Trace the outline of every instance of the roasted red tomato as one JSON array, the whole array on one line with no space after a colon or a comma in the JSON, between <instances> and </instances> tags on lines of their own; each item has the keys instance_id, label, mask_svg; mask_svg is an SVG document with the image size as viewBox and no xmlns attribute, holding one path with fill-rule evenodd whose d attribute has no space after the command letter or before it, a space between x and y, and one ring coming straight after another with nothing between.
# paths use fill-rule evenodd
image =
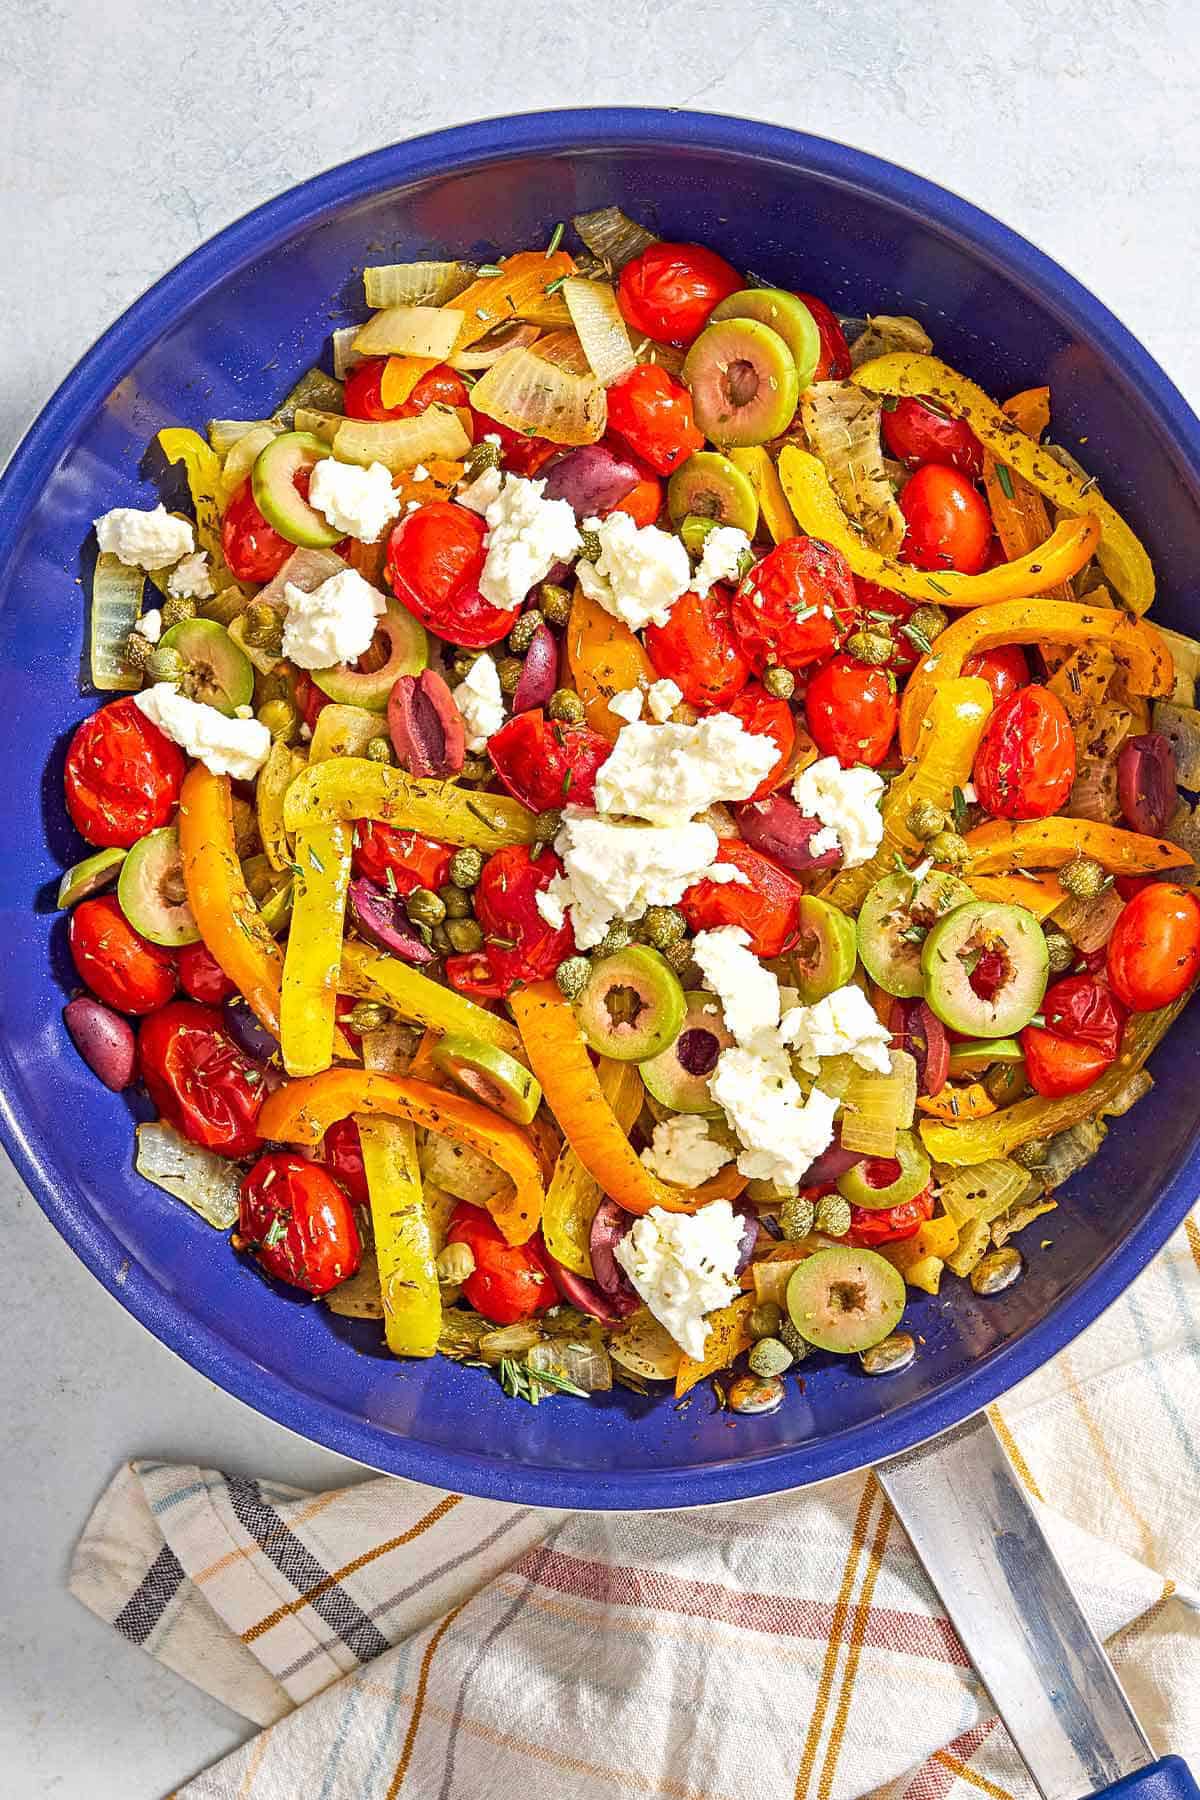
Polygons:
<instances>
[{"instance_id":1,"label":"roasted red tomato","mask_svg":"<svg viewBox=\"0 0 1200 1800\"><path fill-rule=\"evenodd\" d=\"M727 926L740 926L750 936L750 948L758 957L777 957L794 942L798 933L798 907L804 891L794 877L766 856L735 837L722 839L715 862L733 865L746 880L722 884L707 877L686 890L679 905L692 933Z\"/></svg>"},{"instance_id":2,"label":"roasted red tomato","mask_svg":"<svg viewBox=\"0 0 1200 1800\"><path fill-rule=\"evenodd\" d=\"M510 630L520 608L502 609L486 601L477 586L484 565L486 525L482 517L451 502L433 502L404 517L394 528L388 542L386 574L396 598L436 634L453 644L477 649L496 643Z\"/></svg>"},{"instance_id":3,"label":"roasted red tomato","mask_svg":"<svg viewBox=\"0 0 1200 1800\"><path fill-rule=\"evenodd\" d=\"M976 676L986 681L992 693L994 704L998 706L1030 682L1030 673L1027 658L1019 645L1006 645L990 650L976 653L966 658L961 671L964 676Z\"/></svg>"},{"instance_id":4,"label":"roasted red tomato","mask_svg":"<svg viewBox=\"0 0 1200 1800\"><path fill-rule=\"evenodd\" d=\"M909 1201L890 1208L875 1210L851 1205L851 1226L843 1241L851 1246L868 1248L909 1238L915 1235L922 1223L932 1217L935 1204L931 1185ZM868 1185L872 1187L886 1186L900 1176L900 1164L894 1159L881 1158L871 1160L861 1166Z\"/></svg>"},{"instance_id":5,"label":"roasted red tomato","mask_svg":"<svg viewBox=\"0 0 1200 1800\"><path fill-rule=\"evenodd\" d=\"M203 942L198 941L182 947L177 953L176 961L179 983L186 995L204 1004L217 1006L226 998L237 991L236 986L225 974Z\"/></svg>"},{"instance_id":6,"label":"roasted red tomato","mask_svg":"<svg viewBox=\"0 0 1200 1800\"><path fill-rule=\"evenodd\" d=\"M1047 1030L1059 1036L1095 1046L1114 1057L1118 1051L1126 1019L1126 1010L1106 983L1085 975L1070 975L1052 984L1046 991L1041 1009Z\"/></svg>"},{"instance_id":7,"label":"roasted red tomato","mask_svg":"<svg viewBox=\"0 0 1200 1800\"><path fill-rule=\"evenodd\" d=\"M915 398L903 397L881 415L883 441L891 455L911 468L926 464L944 464L960 470L972 481L979 480L983 469L983 448L968 425Z\"/></svg>"},{"instance_id":8,"label":"roasted red tomato","mask_svg":"<svg viewBox=\"0 0 1200 1800\"><path fill-rule=\"evenodd\" d=\"M846 655L839 653L814 672L805 692L805 709L810 735L823 754L836 756L844 768L860 762L877 768L885 760L896 729L898 705L893 681L885 669L867 666Z\"/></svg>"},{"instance_id":9,"label":"roasted red tomato","mask_svg":"<svg viewBox=\"0 0 1200 1800\"><path fill-rule=\"evenodd\" d=\"M365 361L347 375L344 388L344 411L348 418L376 421L416 416L435 403L453 407L466 406L469 400L469 390L459 376L445 364L437 364L417 381L408 399L399 406L389 408L382 405L381 384L388 358L374 358Z\"/></svg>"},{"instance_id":10,"label":"roasted red tomato","mask_svg":"<svg viewBox=\"0 0 1200 1800\"><path fill-rule=\"evenodd\" d=\"M260 1157L241 1183L238 1233L266 1273L312 1294L324 1294L354 1274L361 1264L362 1248L352 1206L345 1192L324 1168L292 1152L279 1150Z\"/></svg>"},{"instance_id":11,"label":"roasted red tomato","mask_svg":"<svg viewBox=\"0 0 1200 1800\"><path fill-rule=\"evenodd\" d=\"M588 806L593 803L596 774L612 752L612 743L590 728L546 719L541 709L532 709L514 716L488 740L488 755L504 788L534 813L574 804Z\"/></svg>"},{"instance_id":12,"label":"roasted red tomato","mask_svg":"<svg viewBox=\"0 0 1200 1800\"><path fill-rule=\"evenodd\" d=\"M607 510L605 517L617 512L627 513L641 529L654 524L661 513L663 501L662 485L656 476L648 474L642 477L634 488L619 501Z\"/></svg>"},{"instance_id":13,"label":"roasted red tomato","mask_svg":"<svg viewBox=\"0 0 1200 1800\"><path fill-rule=\"evenodd\" d=\"M900 554L913 566L932 571L950 569L969 574L979 573L987 564L992 538L992 520L986 502L964 474L943 464L927 463L917 470L901 491L898 502L908 526Z\"/></svg>"},{"instance_id":14,"label":"roasted red tomato","mask_svg":"<svg viewBox=\"0 0 1200 1800\"><path fill-rule=\"evenodd\" d=\"M460 1200L451 1216L445 1242L466 1244L475 1258L475 1269L463 1285L466 1299L477 1312L496 1325L512 1324L553 1306L559 1297L539 1237L519 1246L510 1246L486 1210Z\"/></svg>"},{"instance_id":15,"label":"roasted red tomato","mask_svg":"<svg viewBox=\"0 0 1200 1800\"><path fill-rule=\"evenodd\" d=\"M721 301L744 286L743 279L729 263L710 250L698 245L657 242L624 266L619 278L618 301L622 314L633 330L655 341L682 345L689 344L705 326L712 311Z\"/></svg>"},{"instance_id":16,"label":"roasted red tomato","mask_svg":"<svg viewBox=\"0 0 1200 1800\"><path fill-rule=\"evenodd\" d=\"M223 517L221 529L222 551L231 573L240 581L263 583L269 582L297 548L269 524L254 501L250 479L248 478L231 498Z\"/></svg>"},{"instance_id":17,"label":"roasted red tomato","mask_svg":"<svg viewBox=\"0 0 1200 1800\"><path fill-rule=\"evenodd\" d=\"M493 437L499 441L503 466L513 473L526 477L535 477L547 461L559 452L561 447L546 439L536 436L529 436L490 418L485 414L473 410L474 441L478 442L485 437Z\"/></svg>"},{"instance_id":18,"label":"roasted red tomato","mask_svg":"<svg viewBox=\"0 0 1200 1800\"><path fill-rule=\"evenodd\" d=\"M553 929L537 909L536 898L563 869L560 860L548 847L543 847L536 859L526 845L504 847L489 857L476 890L476 917L485 931L487 959L503 993L508 993L517 982L526 983L551 976L559 963L572 953L574 941L569 922Z\"/></svg>"},{"instance_id":19,"label":"roasted red tomato","mask_svg":"<svg viewBox=\"0 0 1200 1800\"><path fill-rule=\"evenodd\" d=\"M369 1192L365 1171L359 1129L353 1118L344 1118L329 1126L322 1141L323 1166L345 1190L354 1205L369 1206Z\"/></svg>"},{"instance_id":20,"label":"roasted red tomato","mask_svg":"<svg viewBox=\"0 0 1200 1800\"><path fill-rule=\"evenodd\" d=\"M177 971L172 953L140 936L128 922L115 895L104 894L82 901L71 913L68 935L69 949L81 980L101 1000L119 1011L136 1015L151 1013L171 999L177 988Z\"/></svg>"},{"instance_id":21,"label":"roasted red tomato","mask_svg":"<svg viewBox=\"0 0 1200 1800\"><path fill-rule=\"evenodd\" d=\"M235 1158L250 1154L260 1146L256 1123L264 1095L261 1068L237 1047L218 1009L176 1000L144 1019L138 1034L139 1071L160 1114L186 1137L204 1147Z\"/></svg>"},{"instance_id":22,"label":"roasted red tomato","mask_svg":"<svg viewBox=\"0 0 1200 1800\"><path fill-rule=\"evenodd\" d=\"M356 825L353 858L354 873L404 897L419 887L435 889L449 881L449 865L453 855L453 848L410 830L400 830L382 823L363 820Z\"/></svg>"},{"instance_id":23,"label":"roasted red tomato","mask_svg":"<svg viewBox=\"0 0 1200 1800\"><path fill-rule=\"evenodd\" d=\"M779 755L776 763L750 797L757 801L775 790L787 773L793 757L796 735L795 720L787 701L771 696L758 681L752 681L724 708L742 721L744 729L755 734L770 737L778 747Z\"/></svg>"},{"instance_id":24,"label":"roasted red tomato","mask_svg":"<svg viewBox=\"0 0 1200 1800\"><path fill-rule=\"evenodd\" d=\"M852 369L849 347L836 316L826 303L815 296L804 292L797 292L797 296L808 308L817 326L821 344L820 358L813 378L814 382L847 379Z\"/></svg>"},{"instance_id":25,"label":"roasted red tomato","mask_svg":"<svg viewBox=\"0 0 1200 1800\"><path fill-rule=\"evenodd\" d=\"M855 576L854 581L857 605L855 629L892 634L895 649L885 666L899 677L909 674L924 651L920 643L914 641L904 630L915 608L914 601Z\"/></svg>"},{"instance_id":26,"label":"roasted red tomato","mask_svg":"<svg viewBox=\"0 0 1200 1800\"><path fill-rule=\"evenodd\" d=\"M641 364L607 389L608 425L647 463L661 475L669 475L692 454L704 447L704 434L695 426L690 391L656 364Z\"/></svg>"},{"instance_id":27,"label":"roasted red tomato","mask_svg":"<svg viewBox=\"0 0 1200 1800\"><path fill-rule=\"evenodd\" d=\"M745 654L760 675L772 661L796 671L827 657L837 649L854 618L855 598L853 578L841 552L815 538L797 537L783 541L750 571L736 589L731 604L731 617Z\"/></svg>"},{"instance_id":28,"label":"roasted red tomato","mask_svg":"<svg viewBox=\"0 0 1200 1800\"><path fill-rule=\"evenodd\" d=\"M126 848L152 830L167 823L175 809L187 763L182 751L153 724L129 697L108 704L83 721L74 734L66 758L64 780L67 811L80 834L94 846Z\"/></svg>"},{"instance_id":29,"label":"roasted red tomato","mask_svg":"<svg viewBox=\"0 0 1200 1800\"><path fill-rule=\"evenodd\" d=\"M1191 892L1175 884L1158 882L1134 895L1118 918L1107 947L1107 977L1121 1002L1136 1012L1151 1011L1170 1004L1186 990L1200 969L1200 903Z\"/></svg>"},{"instance_id":30,"label":"roasted red tomato","mask_svg":"<svg viewBox=\"0 0 1200 1800\"><path fill-rule=\"evenodd\" d=\"M1109 1069L1115 1059L1113 1055L1093 1044L1059 1036L1052 1032L1030 1024L1019 1035L1025 1058L1026 1075L1034 1091L1042 1097L1055 1098L1083 1091Z\"/></svg>"},{"instance_id":31,"label":"roasted red tomato","mask_svg":"<svg viewBox=\"0 0 1200 1800\"><path fill-rule=\"evenodd\" d=\"M691 589L674 602L666 626L648 626L644 634L645 647L658 677L674 679L688 704L701 708L723 708L740 692L752 672L730 618L730 589L717 585L703 597Z\"/></svg>"},{"instance_id":32,"label":"roasted red tomato","mask_svg":"<svg viewBox=\"0 0 1200 1800\"><path fill-rule=\"evenodd\" d=\"M444 970L448 984L458 992L476 1000L485 1001L502 997L505 991L503 984L497 978L485 952L447 955L444 959Z\"/></svg>"},{"instance_id":33,"label":"roasted red tomato","mask_svg":"<svg viewBox=\"0 0 1200 1800\"><path fill-rule=\"evenodd\" d=\"M1044 686L1031 685L1019 690L992 712L976 754L973 777L979 802L994 817L1023 820L1050 817L1061 809L1070 794L1076 771L1076 743L1063 703Z\"/></svg>"},{"instance_id":34,"label":"roasted red tomato","mask_svg":"<svg viewBox=\"0 0 1200 1800\"><path fill-rule=\"evenodd\" d=\"M293 680L293 694L294 702L310 732L315 728L316 721L324 707L331 703L330 697L318 688L306 671L298 670Z\"/></svg>"}]
</instances>

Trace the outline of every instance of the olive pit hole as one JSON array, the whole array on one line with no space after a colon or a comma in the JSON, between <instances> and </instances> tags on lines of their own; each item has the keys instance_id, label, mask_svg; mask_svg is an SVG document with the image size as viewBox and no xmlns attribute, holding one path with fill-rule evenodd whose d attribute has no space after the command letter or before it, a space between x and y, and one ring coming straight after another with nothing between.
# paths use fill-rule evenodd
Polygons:
<instances>
[{"instance_id":1,"label":"olive pit hole","mask_svg":"<svg viewBox=\"0 0 1200 1800\"><path fill-rule=\"evenodd\" d=\"M614 1027L635 1026L646 1003L634 988L627 985L615 985L604 994L604 1005Z\"/></svg>"},{"instance_id":2,"label":"olive pit hole","mask_svg":"<svg viewBox=\"0 0 1200 1800\"><path fill-rule=\"evenodd\" d=\"M685 1029L676 1041L675 1053L679 1062L689 1075L700 1077L710 1074L716 1066L721 1047L719 1040L714 1034L700 1027Z\"/></svg>"},{"instance_id":3,"label":"olive pit hole","mask_svg":"<svg viewBox=\"0 0 1200 1800\"><path fill-rule=\"evenodd\" d=\"M863 1312L867 1303L867 1290L861 1282L837 1281L830 1286L830 1306L832 1310L845 1314Z\"/></svg>"}]
</instances>

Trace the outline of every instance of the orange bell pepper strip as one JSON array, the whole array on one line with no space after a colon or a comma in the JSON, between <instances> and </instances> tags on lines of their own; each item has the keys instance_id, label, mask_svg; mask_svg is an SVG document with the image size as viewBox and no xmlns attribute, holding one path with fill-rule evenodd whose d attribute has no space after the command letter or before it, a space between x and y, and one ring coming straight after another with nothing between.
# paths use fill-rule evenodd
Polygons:
<instances>
[{"instance_id":1,"label":"orange bell pepper strip","mask_svg":"<svg viewBox=\"0 0 1200 1800\"><path fill-rule=\"evenodd\" d=\"M726 1368L754 1341L748 1320L756 1304L753 1294L744 1294L713 1313L707 1318L708 1329L703 1358L694 1359L685 1354L675 1375L675 1398L681 1398L706 1377Z\"/></svg>"},{"instance_id":2,"label":"orange bell pepper strip","mask_svg":"<svg viewBox=\"0 0 1200 1800\"><path fill-rule=\"evenodd\" d=\"M1040 493L1022 476L1011 471L989 451L984 451L983 480L998 539L1008 560L1016 559L1031 551L1048 537L1052 526L1049 511ZM1049 388L1025 390L1003 403L1002 410L1030 439L1039 440L1049 424ZM1068 582L1051 591L1055 598L1070 601L1075 597Z\"/></svg>"},{"instance_id":3,"label":"orange bell pepper strip","mask_svg":"<svg viewBox=\"0 0 1200 1800\"><path fill-rule=\"evenodd\" d=\"M944 1087L937 1095L918 1097L917 1108L929 1117L949 1121L980 1119L996 1111L996 1104L981 1083L976 1082L962 1088Z\"/></svg>"},{"instance_id":4,"label":"orange bell pepper strip","mask_svg":"<svg viewBox=\"0 0 1200 1800\"><path fill-rule=\"evenodd\" d=\"M1050 872L1039 874L983 875L972 873L968 883L979 899L1001 904L1019 906L1030 912L1040 921L1052 914L1068 897L1058 878Z\"/></svg>"},{"instance_id":5,"label":"orange bell pepper strip","mask_svg":"<svg viewBox=\"0 0 1200 1800\"><path fill-rule=\"evenodd\" d=\"M571 608L566 635L567 659L577 692L584 703L587 725L613 742L626 722L610 711L608 702L616 694L636 687L645 693L658 677L646 652L630 629L577 587Z\"/></svg>"},{"instance_id":6,"label":"orange bell pepper strip","mask_svg":"<svg viewBox=\"0 0 1200 1800\"><path fill-rule=\"evenodd\" d=\"M388 408L400 406L409 399L414 388L426 373L438 366L436 358L407 355L393 354L388 356L381 378L380 399L382 406Z\"/></svg>"},{"instance_id":7,"label":"orange bell pepper strip","mask_svg":"<svg viewBox=\"0 0 1200 1800\"><path fill-rule=\"evenodd\" d=\"M994 819L965 834L972 858L967 879L973 881L977 875L1029 869L1058 869L1079 856L1090 857L1112 875L1152 874L1171 868L1191 866L1194 858L1176 844L1103 823L1068 817L1056 817L1014 823Z\"/></svg>"},{"instance_id":8,"label":"orange bell pepper strip","mask_svg":"<svg viewBox=\"0 0 1200 1800\"><path fill-rule=\"evenodd\" d=\"M470 346L499 324L522 318L547 327L571 327L571 317L557 282L575 272L575 261L565 250L547 256L543 251L518 252L500 261L501 275L479 278L453 300L452 307L465 315L453 348L456 353ZM555 291L547 296L546 288L554 287Z\"/></svg>"},{"instance_id":9,"label":"orange bell pepper strip","mask_svg":"<svg viewBox=\"0 0 1200 1800\"><path fill-rule=\"evenodd\" d=\"M531 1068L541 1083L546 1100L579 1161L601 1188L630 1212L641 1215L656 1207L676 1213L693 1213L714 1199L735 1197L747 1182L732 1163L700 1188L689 1190L669 1185L651 1173L641 1161L603 1091L573 1010L552 981L534 983L511 994L509 1003L523 1037Z\"/></svg>"},{"instance_id":10,"label":"orange bell pepper strip","mask_svg":"<svg viewBox=\"0 0 1200 1800\"><path fill-rule=\"evenodd\" d=\"M260 1131L267 1138L314 1147L332 1123L355 1113L404 1118L433 1133L464 1143L492 1161L512 1180L514 1190L501 1192L488 1202L488 1210L510 1244L523 1244L534 1234L540 1222L544 1192L538 1156L526 1132L479 1103L419 1081L355 1068L333 1069L285 1083L267 1098L260 1114Z\"/></svg>"},{"instance_id":11,"label":"orange bell pepper strip","mask_svg":"<svg viewBox=\"0 0 1200 1800\"><path fill-rule=\"evenodd\" d=\"M968 656L1007 644L1104 645L1125 668L1131 693L1168 696L1174 687L1174 660L1166 641L1153 626L1111 607L1028 597L985 606L956 620L932 642L931 655L921 658L908 679L901 704L899 729L901 752L913 754L936 683L959 676Z\"/></svg>"},{"instance_id":12,"label":"orange bell pepper strip","mask_svg":"<svg viewBox=\"0 0 1200 1800\"><path fill-rule=\"evenodd\" d=\"M285 956L261 916L245 882L235 847L231 789L228 777L214 775L198 762L190 769L181 789L178 820L181 860L188 901L205 944L229 980L233 981L261 1023L278 1038L280 1032L280 1000Z\"/></svg>"}]
</instances>

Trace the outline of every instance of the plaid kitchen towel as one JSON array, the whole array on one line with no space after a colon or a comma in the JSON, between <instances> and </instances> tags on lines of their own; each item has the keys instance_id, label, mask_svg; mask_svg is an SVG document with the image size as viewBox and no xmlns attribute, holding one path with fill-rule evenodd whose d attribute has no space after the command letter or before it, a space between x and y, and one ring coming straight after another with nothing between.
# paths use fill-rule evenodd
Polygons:
<instances>
[{"instance_id":1,"label":"plaid kitchen towel","mask_svg":"<svg viewBox=\"0 0 1200 1800\"><path fill-rule=\"evenodd\" d=\"M729 1508L647 1515L558 1514L480 1501L384 1478L320 1496L192 1468L141 1461L121 1470L94 1513L74 1558L71 1590L117 1630L263 1728L242 1748L176 1791L186 1800L606 1800L657 1795L673 1800L973 1800L1034 1794L873 1476L851 1476L803 1493ZM1200 1757L1200 1402L1200 1228L1193 1221L1093 1329L993 1410L993 1418L1157 1748Z\"/></svg>"}]
</instances>

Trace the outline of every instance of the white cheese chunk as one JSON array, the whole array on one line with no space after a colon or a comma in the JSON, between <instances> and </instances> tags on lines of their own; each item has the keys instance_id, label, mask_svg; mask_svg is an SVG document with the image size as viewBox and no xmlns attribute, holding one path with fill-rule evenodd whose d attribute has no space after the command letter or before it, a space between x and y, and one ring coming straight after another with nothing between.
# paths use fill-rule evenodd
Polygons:
<instances>
[{"instance_id":1,"label":"white cheese chunk","mask_svg":"<svg viewBox=\"0 0 1200 1800\"><path fill-rule=\"evenodd\" d=\"M478 591L492 604L506 609L518 606L533 586L544 579L557 562L571 560L581 547L574 510L567 500L545 498L546 482L488 470L460 496L462 503L483 514L488 528L484 540L486 556Z\"/></svg>"},{"instance_id":2,"label":"white cheese chunk","mask_svg":"<svg viewBox=\"0 0 1200 1800\"><path fill-rule=\"evenodd\" d=\"M612 696L608 703L608 709L628 724L634 723L641 718L645 696L640 688L635 687L620 692Z\"/></svg>"},{"instance_id":3,"label":"white cheese chunk","mask_svg":"<svg viewBox=\"0 0 1200 1800\"><path fill-rule=\"evenodd\" d=\"M134 695L134 703L163 733L216 775L228 775L237 780L252 780L267 758L272 742L268 728L254 719L229 718L211 706L189 700L168 683L159 683Z\"/></svg>"},{"instance_id":4,"label":"white cheese chunk","mask_svg":"<svg viewBox=\"0 0 1200 1800\"><path fill-rule=\"evenodd\" d=\"M123 507L112 509L94 521L99 548L102 552L115 554L123 564L148 570L172 566L195 549L193 526L189 522L173 517L160 502L153 510L145 510Z\"/></svg>"},{"instance_id":5,"label":"white cheese chunk","mask_svg":"<svg viewBox=\"0 0 1200 1800\"><path fill-rule=\"evenodd\" d=\"M309 503L322 515L333 529L365 543L376 543L386 526L400 513L400 503L393 486L392 475L383 463L375 462L365 467L328 457L316 462L312 469L308 494Z\"/></svg>"},{"instance_id":6,"label":"white cheese chunk","mask_svg":"<svg viewBox=\"0 0 1200 1800\"><path fill-rule=\"evenodd\" d=\"M794 801L806 815L818 818L828 830L816 834L811 846L818 853L828 848L841 848L844 868L852 868L868 861L882 842L883 826L880 804L885 784L875 770L859 765L844 769L832 755L810 765L797 777L792 790Z\"/></svg>"},{"instance_id":7,"label":"white cheese chunk","mask_svg":"<svg viewBox=\"0 0 1200 1800\"><path fill-rule=\"evenodd\" d=\"M710 1136L706 1117L698 1114L677 1114L655 1125L651 1146L641 1152L641 1160L649 1170L664 1181L686 1188L700 1187L732 1159L732 1152Z\"/></svg>"},{"instance_id":8,"label":"white cheese chunk","mask_svg":"<svg viewBox=\"0 0 1200 1800\"><path fill-rule=\"evenodd\" d=\"M717 526L704 537L701 559L694 573L692 586L699 595L706 596L714 584L721 582L737 583L750 552L750 540L744 531L732 526Z\"/></svg>"},{"instance_id":9,"label":"white cheese chunk","mask_svg":"<svg viewBox=\"0 0 1200 1800\"><path fill-rule=\"evenodd\" d=\"M594 517L585 520L585 528L595 533L602 547L597 561L580 560L575 571L585 594L637 632L649 624L666 625L672 605L692 584L691 568L686 549L680 539L651 525L639 528L628 514L615 511L603 520Z\"/></svg>"},{"instance_id":10,"label":"white cheese chunk","mask_svg":"<svg viewBox=\"0 0 1200 1800\"><path fill-rule=\"evenodd\" d=\"M694 822L665 828L603 819L586 809L568 807L554 846L563 864L563 874L555 876L537 902L542 917L556 928L568 907L577 946L583 951L598 944L614 921L631 922L641 917L649 905L676 905L686 889L705 876L724 882L732 872L727 865L713 865L720 841L709 826Z\"/></svg>"},{"instance_id":11,"label":"white cheese chunk","mask_svg":"<svg viewBox=\"0 0 1200 1800\"><path fill-rule=\"evenodd\" d=\"M747 731L735 714L715 713L693 725L639 722L623 727L607 760L597 775L595 789L597 811L640 817L658 825L684 824L715 801L748 799L778 760L778 750L773 739Z\"/></svg>"},{"instance_id":12,"label":"white cheese chunk","mask_svg":"<svg viewBox=\"0 0 1200 1800\"><path fill-rule=\"evenodd\" d=\"M780 1040L794 1047L801 1066L808 1073L819 1074L821 1058L849 1054L860 1068L885 1074L890 1068L890 1031L880 1021L865 994L855 985L845 985L813 1005L791 1008L783 1015L780 1025Z\"/></svg>"},{"instance_id":13,"label":"white cheese chunk","mask_svg":"<svg viewBox=\"0 0 1200 1800\"><path fill-rule=\"evenodd\" d=\"M780 1021L780 990L776 977L749 949L750 937L742 927L722 926L697 933L692 944L693 956L703 975L705 986L721 1000L727 1026L740 1043L747 1045L774 1031Z\"/></svg>"},{"instance_id":14,"label":"white cheese chunk","mask_svg":"<svg viewBox=\"0 0 1200 1800\"><path fill-rule=\"evenodd\" d=\"M670 715L683 699L683 692L676 682L668 677L653 683L648 690L647 701L651 717L657 722L662 723L669 719Z\"/></svg>"},{"instance_id":15,"label":"white cheese chunk","mask_svg":"<svg viewBox=\"0 0 1200 1800\"><path fill-rule=\"evenodd\" d=\"M689 1357L702 1358L708 1334L706 1315L730 1302L739 1292L735 1278L743 1226L727 1200L717 1200L690 1216L653 1208L635 1223L615 1248L614 1256L653 1315Z\"/></svg>"},{"instance_id":16,"label":"white cheese chunk","mask_svg":"<svg viewBox=\"0 0 1200 1800\"><path fill-rule=\"evenodd\" d=\"M210 597L215 591L211 575L208 554L203 551L196 551L181 560L171 571L167 578L167 589L170 596L200 600Z\"/></svg>"},{"instance_id":17,"label":"white cheese chunk","mask_svg":"<svg viewBox=\"0 0 1200 1800\"><path fill-rule=\"evenodd\" d=\"M834 1141L834 1117L840 1102L815 1086L806 1098L792 1073L786 1052L766 1035L755 1049L734 1045L722 1051L708 1087L743 1147L737 1158L738 1171L751 1179L770 1181L785 1187L799 1182L812 1162Z\"/></svg>"},{"instance_id":18,"label":"white cheese chunk","mask_svg":"<svg viewBox=\"0 0 1200 1800\"><path fill-rule=\"evenodd\" d=\"M290 581L285 584L284 597L288 610L283 622L282 654L301 668L322 670L357 659L368 649L374 636L377 619L386 611L386 599L354 569L347 569L327 579L309 593Z\"/></svg>"},{"instance_id":19,"label":"white cheese chunk","mask_svg":"<svg viewBox=\"0 0 1200 1800\"><path fill-rule=\"evenodd\" d=\"M150 644L157 644L161 636L163 628L161 609L150 609L136 620L133 628L136 633L145 638Z\"/></svg>"},{"instance_id":20,"label":"white cheese chunk","mask_svg":"<svg viewBox=\"0 0 1200 1800\"><path fill-rule=\"evenodd\" d=\"M489 737L501 728L505 718L504 702L496 664L490 655L483 653L477 657L467 675L454 691L453 698L463 718L467 732L466 747L473 755L483 751Z\"/></svg>"}]
</instances>

